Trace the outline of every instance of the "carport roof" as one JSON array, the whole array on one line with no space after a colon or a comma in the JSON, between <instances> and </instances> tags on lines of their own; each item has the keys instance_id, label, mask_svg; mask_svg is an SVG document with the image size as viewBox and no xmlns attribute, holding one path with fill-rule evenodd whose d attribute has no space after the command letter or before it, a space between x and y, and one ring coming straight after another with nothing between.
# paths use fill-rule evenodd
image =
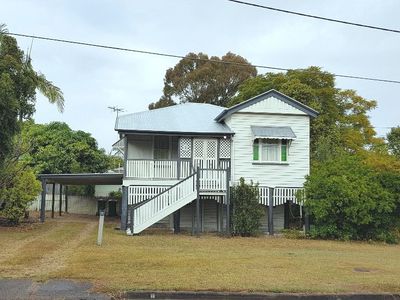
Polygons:
<instances>
[{"instance_id":1,"label":"carport roof","mask_svg":"<svg viewBox=\"0 0 400 300\"><path fill-rule=\"evenodd\" d=\"M40 180L46 180L46 183L55 183L65 185L122 185L123 173L78 173L76 174L39 174L38 176Z\"/></svg>"}]
</instances>

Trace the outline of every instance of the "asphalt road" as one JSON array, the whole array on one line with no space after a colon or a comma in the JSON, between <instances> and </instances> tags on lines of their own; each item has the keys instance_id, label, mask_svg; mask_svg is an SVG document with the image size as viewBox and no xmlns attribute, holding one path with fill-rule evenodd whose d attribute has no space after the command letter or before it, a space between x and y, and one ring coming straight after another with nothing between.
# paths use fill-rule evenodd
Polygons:
<instances>
[{"instance_id":1,"label":"asphalt road","mask_svg":"<svg viewBox=\"0 0 400 300\"><path fill-rule=\"evenodd\" d=\"M95 300L107 300L112 298L108 295L95 293L91 292L92 285L90 283L67 280L51 280L43 283L34 281L27 279L0 279L0 300L27 299L32 300L41 299L45 300L50 299L66 299Z\"/></svg>"}]
</instances>

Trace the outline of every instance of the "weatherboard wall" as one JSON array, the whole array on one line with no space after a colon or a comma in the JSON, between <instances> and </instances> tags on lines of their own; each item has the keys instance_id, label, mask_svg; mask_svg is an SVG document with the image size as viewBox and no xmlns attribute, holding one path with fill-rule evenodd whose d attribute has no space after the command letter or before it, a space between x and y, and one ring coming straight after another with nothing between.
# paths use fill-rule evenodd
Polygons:
<instances>
[{"instance_id":1,"label":"weatherboard wall","mask_svg":"<svg viewBox=\"0 0 400 300\"><path fill-rule=\"evenodd\" d=\"M278 186L297 187L302 186L305 180L305 176L309 174L309 132L310 118L301 111L277 99L273 100L270 97L264 100L243 109L229 116L225 121L226 123L235 133L232 139L232 181L237 182L240 177L244 177L247 181L251 180L261 185L273 187ZM261 163L253 161L253 142L254 138L251 130L251 126L290 126L295 134L297 138L290 143L287 163Z\"/></svg>"}]
</instances>

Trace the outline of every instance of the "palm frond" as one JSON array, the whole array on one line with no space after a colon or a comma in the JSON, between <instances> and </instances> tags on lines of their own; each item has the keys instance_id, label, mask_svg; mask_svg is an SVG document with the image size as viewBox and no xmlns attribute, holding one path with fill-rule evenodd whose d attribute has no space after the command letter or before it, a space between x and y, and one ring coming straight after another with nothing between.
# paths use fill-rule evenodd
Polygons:
<instances>
[{"instance_id":1,"label":"palm frond","mask_svg":"<svg viewBox=\"0 0 400 300\"><path fill-rule=\"evenodd\" d=\"M7 26L3 23L0 23L0 35L3 34L9 33L8 32Z\"/></svg>"},{"instance_id":2,"label":"palm frond","mask_svg":"<svg viewBox=\"0 0 400 300\"><path fill-rule=\"evenodd\" d=\"M54 85L51 81L47 80L45 76L41 73L37 73L36 79L37 83L37 89L48 99L50 103L55 104L56 104L59 111L62 112L64 111L64 97L62 92L60 88Z\"/></svg>"}]
</instances>

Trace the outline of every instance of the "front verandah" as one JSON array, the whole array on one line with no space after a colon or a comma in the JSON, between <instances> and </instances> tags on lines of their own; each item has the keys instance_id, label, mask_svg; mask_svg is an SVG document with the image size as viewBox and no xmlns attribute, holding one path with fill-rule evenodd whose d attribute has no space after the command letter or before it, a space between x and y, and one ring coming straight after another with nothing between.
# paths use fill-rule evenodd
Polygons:
<instances>
[{"instance_id":1,"label":"front verandah","mask_svg":"<svg viewBox=\"0 0 400 300\"><path fill-rule=\"evenodd\" d=\"M123 139L124 146L125 170L124 179L140 179L144 180L148 179L153 180L159 179L166 180L182 179L190 175L196 167L211 169L225 169L229 167L231 148L230 139L226 136L189 136L185 135L181 136L173 135L149 135L127 134ZM122 140L117 143L122 144Z\"/></svg>"}]
</instances>

